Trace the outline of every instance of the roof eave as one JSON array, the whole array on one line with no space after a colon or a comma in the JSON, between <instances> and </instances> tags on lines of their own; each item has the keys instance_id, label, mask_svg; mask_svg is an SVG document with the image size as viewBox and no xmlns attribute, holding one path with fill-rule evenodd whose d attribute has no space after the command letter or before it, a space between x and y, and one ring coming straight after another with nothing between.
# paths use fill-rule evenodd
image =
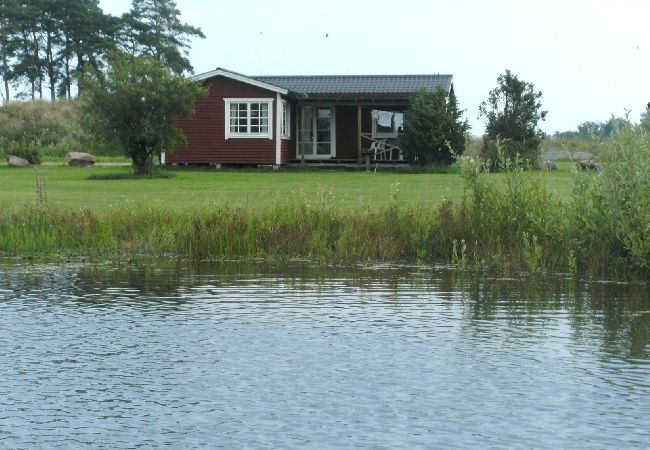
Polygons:
<instances>
[{"instance_id":1,"label":"roof eave","mask_svg":"<svg viewBox=\"0 0 650 450\"><path fill-rule=\"evenodd\" d=\"M189 79L193 81L202 81L219 76L227 78L264 89L278 93L282 95L286 95L290 92L288 90L274 85L257 80L246 76L221 69L217 69L212 71L192 76Z\"/></svg>"}]
</instances>

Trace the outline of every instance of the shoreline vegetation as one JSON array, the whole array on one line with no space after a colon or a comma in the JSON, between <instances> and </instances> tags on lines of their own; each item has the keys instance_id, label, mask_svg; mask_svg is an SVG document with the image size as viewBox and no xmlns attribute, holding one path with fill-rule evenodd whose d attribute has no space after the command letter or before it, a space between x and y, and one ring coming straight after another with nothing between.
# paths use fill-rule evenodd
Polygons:
<instances>
[{"instance_id":1,"label":"shoreline vegetation","mask_svg":"<svg viewBox=\"0 0 650 450\"><path fill-rule=\"evenodd\" d=\"M463 269L482 269L503 272L517 271L563 273L619 279L649 278L650 269L650 156L647 132L640 127L633 126L617 133L601 151L602 172L574 172L574 191L569 199L561 199L535 176L528 176L522 162L502 159L498 183L479 161L465 158L458 162L465 184L465 190L460 199L445 200L436 205L403 204L397 184L384 206L349 209L338 208L336 199L323 196L318 199L273 204L259 209L220 205L172 210L154 206L136 208L86 209L50 208L44 205L1 209L0 214L0 252L16 255L74 255L96 257L113 257L123 255L176 255L196 260L257 258L277 260L301 258L317 262L340 263L378 262L433 263L451 264Z\"/></svg>"}]
</instances>

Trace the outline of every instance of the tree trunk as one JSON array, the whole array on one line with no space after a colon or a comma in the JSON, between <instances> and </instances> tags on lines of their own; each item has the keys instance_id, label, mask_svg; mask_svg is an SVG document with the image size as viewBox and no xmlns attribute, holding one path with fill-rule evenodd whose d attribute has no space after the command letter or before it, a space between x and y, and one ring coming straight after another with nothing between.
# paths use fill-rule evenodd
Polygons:
<instances>
[{"instance_id":1,"label":"tree trunk","mask_svg":"<svg viewBox=\"0 0 650 450\"><path fill-rule=\"evenodd\" d=\"M81 52L77 52L77 75L78 79L77 83L78 91L78 96L81 96L82 88L82 79L84 76L85 66L85 62L83 58L83 54Z\"/></svg>"},{"instance_id":2,"label":"tree trunk","mask_svg":"<svg viewBox=\"0 0 650 450\"><path fill-rule=\"evenodd\" d=\"M66 97L68 100L72 98L71 95L71 85L70 66L70 62L68 56L66 56L65 63L65 81Z\"/></svg>"},{"instance_id":3,"label":"tree trunk","mask_svg":"<svg viewBox=\"0 0 650 450\"><path fill-rule=\"evenodd\" d=\"M144 145L141 145L139 151L131 155L133 163L132 165L134 170L134 174L141 176L151 175L153 171L153 161L151 156Z\"/></svg>"},{"instance_id":4,"label":"tree trunk","mask_svg":"<svg viewBox=\"0 0 650 450\"><path fill-rule=\"evenodd\" d=\"M52 37L48 32L47 39L46 56L48 76L49 80L51 101L54 102L56 99L56 70L52 46Z\"/></svg>"},{"instance_id":5,"label":"tree trunk","mask_svg":"<svg viewBox=\"0 0 650 450\"><path fill-rule=\"evenodd\" d=\"M3 53L3 65L4 81L5 99L5 103L8 103L10 100L10 96L8 72L8 64L7 55Z\"/></svg>"}]
</instances>

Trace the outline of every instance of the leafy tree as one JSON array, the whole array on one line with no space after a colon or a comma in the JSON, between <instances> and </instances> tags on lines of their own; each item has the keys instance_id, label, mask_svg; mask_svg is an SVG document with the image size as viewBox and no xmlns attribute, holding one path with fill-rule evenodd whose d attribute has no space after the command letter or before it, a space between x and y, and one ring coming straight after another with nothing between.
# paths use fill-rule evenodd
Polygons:
<instances>
[{"instance_id":1,"label":"leafy tree","mask_svg":"<svg viewBox=\"0 0 650 450\"><path fill-rule=\"evenodd\" d=\"M431 92L421 88L410 100L410 106L405 115L406 128L404 136L399 141L408 160L422 164L440 164L447 165L452 163L454 159L454 154L460 154L465 150L466 136L469 126L466 120L461 119L463 112L458 109L457 99L452 92L447 99L447 93L442 89Z\"/></svg>"},{"instance_id":2,"label":"leafy tree","mask_svg":"<svg viewBox=\"0 0 650 450\"><path fill-rule=\"evenodd\" d=\"M82 110L87 119L86 124L89 130L100 139L114 144L132 159L135 172L141 175L150 173L153 165L153 158L173 149L176 144L184 141L184 136L175 123L177 117L192 115L195 100L204 93L203 87L173 72L151 57L133 57L122 54L115 54L112 58L112 63L105 75L88 77L84 83L85 92L82 96Z\"/></svg>"},{"instance_id":3,"label":"leafy tree","mask_svg":"<svg viewBox=\"0 0 650 450\"><path fill-rule=\"evenodd\" d=\"M132 7L130 12L122 17L121 43L124 50L129 53L136 56L151 56L178 74L193 71L187 55L191 37L205 37L201 30L180 21L180 12L173 0L132 0Z\"/></svg>"},{"instance_id":4,"label":"leafy tree","mask_svg":"<svg viewBox=\"0 0 650 450\"><path fill-rule=\"evenodd\" d=\"M539 119L544 120L547 111L540 111L542 91L535 91L533 84L519 79L508 70L497 78L498 85L494 90L490 91L488 100L481 103L479 110L479 116L487 119L482 156L491 161L496 162L499 146L503 149L504 156L509 159L514 159L517 153L526 160L535 165L539 163L540 153L540 146L543 134L538 127Z\"/></svg>"}]
</instances>

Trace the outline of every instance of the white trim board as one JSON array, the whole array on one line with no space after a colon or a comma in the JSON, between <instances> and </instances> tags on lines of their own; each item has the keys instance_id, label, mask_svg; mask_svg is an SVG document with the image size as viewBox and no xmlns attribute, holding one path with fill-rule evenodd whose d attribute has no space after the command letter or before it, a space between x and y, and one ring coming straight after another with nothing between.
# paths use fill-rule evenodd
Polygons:
<instances>
[{"instance_id":1,"label":"white trim board","mask_svg":"<svg viewBox=\"0 0 650 450\"><path fill-rule=\"evenodd\" d=\"M247 84L284 95L287 95L289 91L285 89L266 83L256 80L241 74L239 74L218 68L218 69L205 73L192 76L189 79L193 81L200 81L219 76L221 76Z\"/></svg>"}]
</instances>

